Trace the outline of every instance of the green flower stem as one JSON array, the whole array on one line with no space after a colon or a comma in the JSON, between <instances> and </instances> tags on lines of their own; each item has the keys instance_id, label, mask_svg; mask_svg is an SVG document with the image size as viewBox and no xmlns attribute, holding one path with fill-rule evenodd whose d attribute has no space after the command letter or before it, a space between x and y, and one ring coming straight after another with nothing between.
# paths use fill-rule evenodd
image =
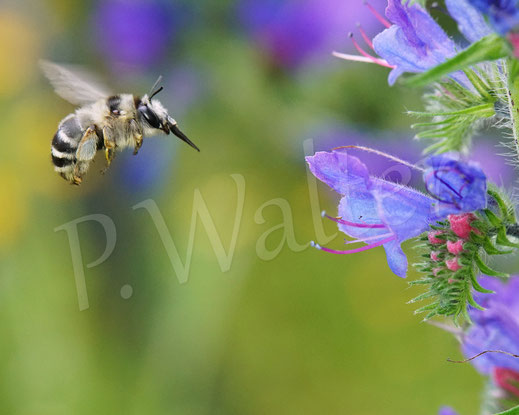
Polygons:
<instances>
[{"instance_id":1,"label":"green flower stem","mask_svg":"<svg viewBox=\"0 0 519 415\"><path fill-rule=\"evenodd\" d=\"M508 74L508 98L510 117L512 125L513 138L517 156L517 161L519 164L519 63L514 58L509 58L507 62Z\"/></svg>"},{"instance_id":2,"label":"green flower stem","mask_svg":"<svg viewBox=\"0 0 519 415\"><path fill-rule=\"evenodd\" d=\"M519 406L516 406L516 407L509 409L505 411L499 413L494 415L519 415Z\"/></svg>"}]
</instances>

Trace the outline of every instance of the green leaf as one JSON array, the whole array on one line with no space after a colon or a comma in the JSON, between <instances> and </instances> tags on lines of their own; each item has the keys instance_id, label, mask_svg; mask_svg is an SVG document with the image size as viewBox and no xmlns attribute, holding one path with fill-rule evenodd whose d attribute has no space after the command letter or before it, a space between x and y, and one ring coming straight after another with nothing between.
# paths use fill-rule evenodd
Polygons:
<instances>
[{"instance_id":1,"label":"green leaf","mask_svg":"<svg viewBox=\"0 0 519 415\"><path fill-rule=\"evenodd\" d=\"M481 96L485 98L486 100L495 102L496 99L489 93L490 87L471 69L466 69L464 72L469 80Z\"/></svg>"},{"instance_id":2,"label":"green leaf","mask_svg":"<svg viewBox=\"0 0 519 415\"><path fill-rule=\"evenodd\" d=\"M422 313L426 311L430 311L435 309L440 305L436 302L434 303L433 303L415 310L414 314L418 314Z\"/></svg>"},{"instance_id":3,"label":"green leaf","mask_svg":"<svg viewBox=\"0 0 519 415\"><path fill-rule=\"evenodd\" d=\"M450 117L452 118L447 118L443 120L434 122L416 123L411 125L411 128L415 129L416 128L426 127L442 125L449 124L457 120L457 118L455 117Z\"/></svg>"},{"instance_id":4,"label":"green leaf","mask_svg":"<svg viewBox=\"0 0 519 415\"><path fill-rule=\"evenodd\" d=\"M485 238L483 244L483 248L488 255L505 255L513 252L515 251L511 250L502 251L496 248L489 239L490 238Z\"/></svg>"},{"instance_id":5,"label":"green leaf","mask_svg":"<svg viewBox=\"0 0 519 415\"><path fill-rule=\"evenodd\" d=\"M493 414L496 415L519 415L519 405L514 407L499 413Z\"/></svg>"},{"instance_id":6,"label":"green leaf","mask_svg":"<svg viewBox=\"0 0 519 415\"><path fill-rule=\"evenodd\" d=\"M498 191L491 189L490 188L487 192L496 202L498 204L501 214L505 220L508 220L512 222L515 222L515 216L513 211L514 210L509 208L504 200L498 192Z\"/></svg>"},{"instance_id":7,"label":"green leaf","mask_svg":"<svg viewBox=\"0 0 519 415\"><path fill-rule=\"evenodd\" d=\"M502 220L490 210L489 209L485 209L484 212L486 216L492 225L496 227L501 227L502 225Z\"/></svg>"},{"instance_id":8,"label":"green leaf","mask_svg":"<svg viewBox=\"0 0 519 415\"><path fill-rule=\"evenodd\" d=\"M497 236L496 241L499 245L511 247L515 248L519 248L519 244L510 241L507 236L505 227L500 227L498 231L498 235Z\"/></svg>"},{"instance_id":9,"label":"green leaf","mask_svg":"<svg viewBox=\"0 0 519 415\"><path fill-rule=\"evenodd\" d=\"M470 275L472 285L474 289L475 290L481 293L494 294L495 292L491 290L486 289L480 285L478 281L477 282L477 277L474 271L472 269Z\"/></svg>"},{"instance_id":10,"label":"green leaf","mask_svg":"<svg viewBox=\"0 0 519 415\"><path fill-rule=\"evenodd\" d=\"M437 294L433 292L426 292L416 297L409 301L408 300L408 304L411 304L422 301L429 298L433 297Z\"/></svg>"},{"instance_id":11,"label":"green leaf","mask_svg":"<svg viewBox=\"0 0 519 415\"><path fill-rule=\"evenodd\" d=\"M474 299L471 292L470 293L470 289L468 289L466 295L468 303L473 307L480 310L485 310L485 308L484 308L477 303Z\"/></svg>"},{"instance_id":12,"label":"green leaf","mask_svg":"<svg viewBox=\"0 0 519 415\"><path fill-rule=\"evenodd\" d=\"M504 278L508 278L509 276L508 274L504 273L494 270L485 264L483 260L480 258L479 254L475 254L474 259L476 263L476 264L483 274L490 276L492 276Z\"/></svg>"},{"instance_id":13,"label":"green leaf","mask_svg":"<svg viewBox=\"0 0 519 415\"><path fill-rule=\"evenodd\" d=\"M454 57L439 65L421 74L410 77L404 81L404 84L415 87L421 87L436 81L454 72L465 69L472 65L485 61L493 61L510 55L510 47L507 41L503 38L495 34L491 34L474 43Z\"/></svg>"},{"instance_id":14,"label":"green leaf","mask_svg":"<svg viewBox=\"0 0 519 415\"><path fill-rule=\"evenodd\" d=\"M432 112L408 111L407 113L411 115L420 116L424 117L427 116L448 116L471 115L477 115L483 118L488 117L495 115L494 105L490 103L483 104L462 109L458 111Z\"/></svg>"}]
</instances>

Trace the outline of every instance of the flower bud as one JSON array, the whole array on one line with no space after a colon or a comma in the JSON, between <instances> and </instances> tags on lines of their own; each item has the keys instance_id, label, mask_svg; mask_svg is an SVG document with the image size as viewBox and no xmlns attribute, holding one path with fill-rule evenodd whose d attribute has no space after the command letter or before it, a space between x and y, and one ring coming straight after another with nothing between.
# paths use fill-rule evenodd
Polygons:
<instances>
[{"instance_id":1,"label":"flower bud","mask_svg":"<svg viewBox=\"0 0 519 415\"><path fill-rule=\"evenodd\" d=\"M471 226L472 222L478 218L472 213L465 213L458 215L449 215L448 218L450 225L451 230L459 237L463 239L467 239L470 235L470 233L473 229L477 234L477 230Z\"/></svg>"},{"instance_id":2,"label":"flower bud","mask_svg":"<svg viewBox=\"0 0 519 415\"><path fill-rule=\"evenodd\" d=\"M442 239L437 238L437 236L442 234L444 232L440 231L432 231L428 233L428 239L431 244L442 244L446 242Z\"/></svg>"},{"instance_id":3,"label":"flower bud","mask_svg":"<svg viewBox=\"0 0 519 415\"><path fill-rule=\"evenodd\" d=\"M457 271L463 267L458 263L458 258L457 256L446 261L446 265L449 270L453 271Z\"/></svg>"},{"instance_id":4,"label":"flower bud","mask_svg":"<svg viewBox=\"0 0 519 415\"><path fill-rule=\"evenodd\" d=\"M451 241L447 241L447 249L451 254L455 255L459 255L464 250L463 247L464 242L461 238L459 240L455 242Z\"/></svg>"}]
</instances>

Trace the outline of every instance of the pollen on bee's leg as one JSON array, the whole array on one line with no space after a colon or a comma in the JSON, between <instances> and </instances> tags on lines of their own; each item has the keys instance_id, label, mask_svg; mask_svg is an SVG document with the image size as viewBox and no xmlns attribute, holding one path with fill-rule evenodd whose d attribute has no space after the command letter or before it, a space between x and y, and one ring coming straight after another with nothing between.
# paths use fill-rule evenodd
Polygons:
<instances>
[{"instance_id":1,"label":"pollen on bee's leg","mask_svg":"<svg viewBox=\"0 0 519 415\"><path fill-rule=\"evenodd\" d=\"M325 211L324 210L321 214L322 217L325 217L337 223L349 226L360 228L379 229L383 229L387 227L383 224L373 224L357 223L346 221L341 218L335 218L328 215L327 215Z\"/></svg>"}]
</instances>

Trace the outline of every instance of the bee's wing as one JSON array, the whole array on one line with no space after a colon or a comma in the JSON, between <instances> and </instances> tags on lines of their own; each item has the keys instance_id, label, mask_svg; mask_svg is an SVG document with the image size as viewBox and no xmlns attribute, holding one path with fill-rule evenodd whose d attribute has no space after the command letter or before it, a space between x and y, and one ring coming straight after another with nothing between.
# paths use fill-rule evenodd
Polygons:
<instances>
[{"instance_id":1,"label":"bee's wing","mask_svg":"<svg viewBox=\"0 0 519 415\"><path fill-rule=\"evenodd\" d=\"M94 76L86 71L76 67L60 65L44 60L40 60L39 64L43 72L53 86L57 94L74 105L82 105L94 102L112 95L101 83L96 80Z\"/></svg>"}]
</instances>

